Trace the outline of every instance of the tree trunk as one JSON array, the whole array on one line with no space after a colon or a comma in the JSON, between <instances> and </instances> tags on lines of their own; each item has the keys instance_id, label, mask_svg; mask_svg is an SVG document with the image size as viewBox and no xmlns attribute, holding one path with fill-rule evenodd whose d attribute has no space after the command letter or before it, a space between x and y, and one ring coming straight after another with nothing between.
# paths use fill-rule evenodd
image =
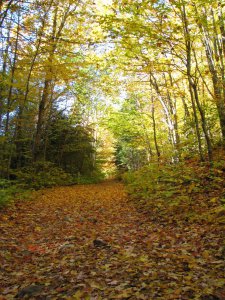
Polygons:
<instances>
[{"instance_id":1,"label":"tree trunk","mask_svg":"<svg viewBox=\"0 0 225 300\"><path fill-rule=\"evenodd\" d=\"M177 149L177 141L178 143L179 142L179 138L178 137L178 141L176 139L177 138L176 125L174 126L173 116L171 112L171 110L170 103L171 99L168 98L168 94L167 97L167 102L164 98L161 93L159 86L155 77L151 72L150 75L150 83L155 90L159 98L159 100L162 106L165 116L166 123L168 127L168 138L171 144L174 149Z\"/></svg>"},{"instance_id":2,"label":"tree trunk","mask_svg":"<svg viewBox=\"0 0 225 300\"><path fill-rule=\"evenodd\" d=\"M41 28L39 33L39 37L37 43L36 49L33 57L31 61L31 65L28 73L25 91L24 98L20 106L19 105L19 110L17 124L16 132L17 140L17 154L18 162L19 166L17 167L21 166L22 148L20 144L20 140L22 139L22 133L24 114L24 109L27 105L28 97L30 89L30 83L36 59L39 53L40 45L41 47L42 38L45 26L46 20L47 15L51 7L52 3L52 0L51 2L48 9L44 15L43 18Z\"/></svg>"},{"instance_id":3,"label":"tree trunk","mask_svg":"<svg viewBox=\"0 0 225 300\"><path fill-rule=\"evenodd\" d=\"M151 110L152 116L153 128L153 132L154 140L155 148L157 155L158 163L160 160L160 156L161 156L158 144L157 137L156 125L155 116L155 112L154 99L152 95L151 98L151 104L152 102Z\"/></svg>"},{"instance_id":4,"label":"tree trunk","mask_svg":"<svg viewBox=\"0 0 225 300\"><path fill-rule=\"evenodd\" d=\"M51 79L45 79L43 92L41 100L39 104L38 115L38 120L37 125L35 138L34 143L34 161L38 160L42 158L42 151L43 143L44 127L46 116L46 107L49 99L50 91Z\"/></svg>"},{"instance_id":5,"label":"tree trunk","mask_svg":"<svg viewBox=\"0 0 225 300\"><path fill-rule=\"evenodd\" d=\"M48 64L45 76L44 86L42 96L39 105L38 118L36 132L34 140L33 151L33 157L34 161L40 159L44 159L44 144L43 144L45 137L45 125L47 118L48 105L50 107L52 89L51 89L54 77L53 66L53 61L59 38L60 38L63 29L66 21L71 12L70 8L72 4L71 2L66 9L64 14L62 17L61 23L57 26L58 22L58 7L56 4L54 11L52 30L51 36L49 40L50 47L48 60Z\"/></svg>"},{"instance_id":6,"label":"tree trunk","mask_svg":"<svg viewBox=\"0 0 225 300\"><path fill-rule=\"evenodd\" d=\"M0 3L0 14L1 12L0 19L0 27L2 27L4 21L7 15L9 10L10 10L11 5L13 4L14 0L10 0L7 6L6 7L5 11L2 12L3 0L1 0ZM20 1L16 1L16 3L18 2Z\"/></svg>"},{"instance_id":7,"label":"tree trunk","mask_svg":"<svg viewBox=\"0 0 225 300\"><path fill-rule=\"evenodd\" d=\"M190 95L192 106L194 116L196 133L198 142L198 147L200 159L202 161L204 161L204 157L202 149L201 135L199 127L199 123L196 106L195 101L195 94L193 93L192 78L191 69L192 65L191 56L191 41L186 12L184 1L182 0L181 14L182 18L184 35L185 40L186 60L186 68Z\"/></svg>"},{"instance_id":8,"label":"tree trunk","mask_svg":"<svg viewBox=\"0 0 225 300\"><path fill-rule=\"evenodd\" d=\"M6 123L5 128L5 135L7 135L9 130L10 113L11 109L13 92L14 78L16 69L16 65L18 56L18 44L19 40L20 24L20 14L18 11L18 21L16 37L14 54L13 59L11 71L11 78L10 82L9 91L7 99Z\"/></svg>"},{"instance_id":9,"label":"tree trunk","mask_svg":"<svg viewBox=\"0 0 225 300\"><path fill-rule=\"evenodd\" d=\"M207 20L206 13L203 6L201 14L204 18L205 22L204 23L200 22L197 23L198 26L202 35L202 40L205 50L209 68L211 74L214 91L214 95L215 99L221 128L222 138L225 147L225 90L224 83L225 85L224 72L224 62L223 64L224 59L223 54L224 56L224 43L225 45L223 34L223 19L220 14L220 27L222 38L223 56L218 51L216 40L218 38L215 29L214 25L214 36L212 37L208 34L207 27ZM217 58L218 57L222 65L218 66L218 62L215 62L213 55L213 52ZM199 14L196 4L195 6L195 10L199 20L200 20ZM213 49L210 42L214 43L214 51ZM222 79L221 81L220 76Z\"/></svg>"},{"instance_id":10,"label":"tree trunk","mask_svg":"<svg viewBox=\"0 0 225 300\"><path fill-rule=\"evenodd\" d=\"M201 117L202 129L205 137L207 148L208 158L210 162L211 162L213 158L212 153L212 147L210 138L208 132L205 116L205 114L201 106L198 95L197 86L196 84L192 83L192 86L194 93L195 100Z\"/></svg>"}]
</instances>

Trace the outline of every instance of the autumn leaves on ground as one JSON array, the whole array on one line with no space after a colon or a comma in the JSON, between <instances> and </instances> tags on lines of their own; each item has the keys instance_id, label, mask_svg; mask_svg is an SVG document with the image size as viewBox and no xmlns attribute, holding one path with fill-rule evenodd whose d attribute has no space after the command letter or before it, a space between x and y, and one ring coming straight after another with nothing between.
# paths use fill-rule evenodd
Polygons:
<instances>
[{"instance_id":1,"label":"autumn leaves on ground","mask_svg":"<svg viewBox=\"0 0 225 300\"><path fill-rule=\"evenodd\" d=\"M166 224L152 217L150 212L146 213L136 209L134 202L130 201L122 184L114 181L110 181L99 184L52 188L36 192L35 201L22 201L1 211L0 216L1 221L0 268L0 299L139 299L195 299L208 300L225 299L224 287L224 261L218 251L221 241L213 226L207 227L196 224L188 225Z\"/></svg>"}]
</instances>

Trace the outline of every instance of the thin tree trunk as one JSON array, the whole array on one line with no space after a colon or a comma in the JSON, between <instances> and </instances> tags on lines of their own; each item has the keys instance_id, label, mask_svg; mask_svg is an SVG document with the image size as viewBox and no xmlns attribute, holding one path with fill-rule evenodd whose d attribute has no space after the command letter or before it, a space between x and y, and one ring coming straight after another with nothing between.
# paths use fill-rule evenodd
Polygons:
<instances>
[{"instance_id":1,"label":"thin tree trunk","mask_svg":"<svg viewBox=\"0 0 225 300\"><path fill-rule=\"evenodd\" d=\"M180 138L178 130L178 121L176 109L176 105L171 96L171 95L170 91L168 87L167 80L165 73L163 73L164 80L167 92L168 106L170 110L171 119L172 123L172 132L174 144L174 148L176 153L177 158L176 156L175 160L179 160L180 142ZM173 87L173 81L170 70L169 73L169 79L171 87Z\"/></svg>"},{"instance_id":2,"label":"thin tree trunk","mask_svg":"<svg viewBox=\"0 0 225 300\"><path fill-rule=\"evenodd\" d=\"M10 113L11 109L13 92L14 78L16 69L16 65L18 56L18 45L19 41L20 23L20 13L18 13L18 21L16 37L14 54L13 59L11 71L11 78L10 82L9 91L7 99L7 107L6 116L5 135L7 135L8 134L9 128Z\"/></svg>"},{"instance_id":3,"label":"thin tree trunk","mask_svg":"<svg viewBox=\"0 0 225 300\"><path fill-rule=\"evenodd\" d=\"M41 158L42 142L44 128L46 107L47 103L49 99L49 95L50 89L51 80L49 79L45 79L43 92L42 97L42 98L39 104L38 115L38 119L36 133L34 143L34 159L35 161Z\"/></svg>"},{"instance_id":4,"label":"thin tree trunk","mask_svg":"<svg viewBox=\"0 0 225 300\"><path fill-rule=\"evenodd\" d=\"M192 83L192 86L194 93L195 100L201 117L202 129L206 140L207 148L208 158L210 162L211 162L213 158L212 151L212 147L210 138L208 132L206 122L205 114L201 106L198 95L197 86L196 84Z\"/></svg>"},{"instance_id":5,"label":"thin tree trunk","mask_svg":"<svg viewBox=\"0 0 225 300\"><path fill-rule=\"evenodd\" d=\"M143 119L140 119L141 127L142 127L144 131L145 139L144 139L147 146L147 150L146 148L148 162L150 162L150 159L153 155L151 144L151 142L148 134L147 129L143 121L141 120ZM143 112L143 108L142 110L141 105L137 98L136 101L136 102L141 112L142 114Z\"/></svg>"},{"instance_id":6,"label":"thin tree trunk","mask_svg":"<svg viewBox=\"0 0 225 300\"><path fill-rule=\"evenodd\" d=\"M5 83L4 81L6 77L7 61L9 49L10 33L10 29L11 23L8 29L7 38L7 45L4 51L3 59L2 72L2 81L0 85L0 132L2 132L3 128L3 117L4 111L3 109L5 100L4 93L4 92L6 88Z\"/></svg>"},{"instance_id":7,"label":"thin tree trunk","mask_svg":"<svg viewBox=\"0 0 225 300\"><path fill-rule=\"evenodd\" d=\"M24 98L20 106L19 107L19 112L17 120L17 127L16 131L17 135L17 144L16 142L17 150L17 155L18 167L22 166L21 165L22 149L20 140L22 139L22 131L24 115L24 110L26 106L30 89L30 83L32 74L37 57L39 53L39 51L41 44L44 30L46 22L47 15L51 7L53 0L49 5L48 9L44 15L42 20L42 24L39 33L39 37L34 55L32 59L27 78L26 86L25 91Z\"/></svg>"},{"instance_id":8,"label":"thin tree trunk","mask_svg":"<svg viewBox=\"0 0 225 300\"><path fill-rule=\"evenodd\" d=\"M223 142L225 146L225 92L224 81L221 81L219 76L219 72L222 70L221 76L223 77L223 69L219 70L220 68L218 69L214 60L213 54L213 50L210 44L210 38L207 34L205 26L200 22L197 23L197 24L199 28L202 35L202 41L205 48L206 55L208 63L210 73L211 73L212 80L214 91L214 95L218 113L219 117L219 118ZM207 23L206 13L203 9L201 14L205 17L206 22L204 23ZM199 16L199 13L197 8L195 4L195 7L196 15ZM221 29L223 33L223 24L222 22L222 27L220 26ZM215 36L216 34L214 31L214 39L215 41ZM224 46L224 40L223 43L223 48ZM220 58L223 60L223 57ZM223 41L223 37L222 35L222 39ZM215 48L215 44L214 42L214 46ZM222 20L221 17L220 20ZM218 55L218 53L215 54ZM214 30L215 32L215 27Z\"/></svg>"},{"instance_id":9,"label":"thin tree trunk","mask_svg":"<svg viewBox=\"0 0 225 300\"><path fill-rule=\"evenodd\" d=\"M223 1L219 0L218 5L218 13L220 25L221 38L223 53L224 59L225 57L225 23L222 9L223 7L222 2Z\"/></svg>"},{"instance_id":10,"label":"thin tree trunk","mask_svg":"<svg viewBox=\"0 0 225 300\"><path fill-rule=\"evenodd\" d=\"M170 109L170 107L168 107L168 104L163 97L159 88L157 81L155 77L151 72L150 74L150 84L152 85L156 92L159 98L159 100L162 106L165 116L166 123L168 127L168 137L170 142L174 149L175 148L176 150L176 135L174 126ZM168 101L169 103L169 99L167 99Z\"/></svg>"},{"instance_id":11,"label":"thin tree trunk","mask_svg":"<svg viewBox=\"0 0 225 300\"><path fill-rule=\"evenodd\" d=\"M8 13L8 10L9 12L11 6L15 0L10 0L5 10L5 11L2 12L3 0L1 0L0 3L0 27L2 27L4 21ZM17 4L19 1L16 1Z\"/></svg>"},{"instance_id":12,"label":"thin tree trunk","mask_svg":"<svg viewBox=\"0 0 225 300\"><path fill-rule=\"evenodd\" d=\"M153 130L154 142L155 148L157 155L158 163L160 160L160 156L161 156L158 144L157 137L156 123L155 118L155 110L154 99L152 95L151 98L151 104L152 104L151 108L152 118L153 126Z\"/></svg>"},{"instance_id":13,"label":"thin tree trunk","mask_svg":"<svg viewBox=\"0 0 225 300\"><path fill-rule=\"evenodd\" d=\"M192 84L191 65L191 43L190 34L188 26L188 23L184 1L182 0L182 6L181 10L183 25L184 34L186 51L186 67L188 80L190 96L191 100L194 117L196 133L197 138L198 142L198 147L200 159L202 161L204 161L204 154L203 156L201 137L199 126L199 122L197 114L197 108L196 110L195 100L192 88Z\"/></svg>"},{"instance_id":14,"label":"thin tree trunk","mask_svg":"<svg viewBox=\"0 0 225 300\"><path fill-rule=\"evenodd\" d=\"M51 100L51 88L54 77L53 70L53 61L58 41L60 37L66 21L71 12L70 8L72 4L71 2L66 9L60 24L57 31L58 15L58 7L56 4L55 8L54 13L52 30L51 37L49 41L50 45L50 49L49 53L47 70L45 76L44 87L40 103L39 102L38 118L36 132L34 140L33 151L33 157L34 161L44 157L43 145L45 132L45 126L47 115L47 111L49 103ZM77 5L74 10L75 10Z\"/></svg>"},{"instance_id":15,"label":"thin tree trunk","mask_svg":"<svg viewBox=\"0 0 225 300\"><path fill-rule=\"evenodd\" d=\"M34 147L33 152L34 161L41 159L44 154L42 150L43 150L43 145L44 135L45 127L44 129L46 118L46 111L49 100L50 102L51 83L53 79L53 71L52 67L53 61L54 56L57 45L57 40L55 40L56 34L56 32L58 8L56 6L54 13L53 26L52 31L51 38L49 42L51 47L49 54L48 61L48 65L45 77L43 93L42 94L41 100L39 104L38 114L38 118L36 132L34 143Z\"/></svg>"}]
</instances>

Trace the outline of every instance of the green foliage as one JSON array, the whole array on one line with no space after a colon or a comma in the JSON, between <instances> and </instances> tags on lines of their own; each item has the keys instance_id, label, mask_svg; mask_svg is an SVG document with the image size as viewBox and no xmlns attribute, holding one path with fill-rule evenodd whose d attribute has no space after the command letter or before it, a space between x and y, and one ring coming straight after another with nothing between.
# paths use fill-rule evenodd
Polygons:
<instances>
[{"instance_id":1,"label":"green foliage","mask_svg":"<svg viewBox=\"0 0 225 300\"><path fill-rule=\"evenodd\" d=\"M181 163L170 165L161 165L153 164L149 166L146 166L135 172L129 172L124 174L123 178L127 186L128 192L136 199L139 204L143 203L148 207L153 207L158 211L164 212L161 214L174 214L177 209L185 216L194 216L191 208L193 203L193 199L203 193L211 193L213 189L220 187L217 182L218 178L216 174L219 170L215 168L210 170L208 164L194 164L193 162L188 164ZM182 211L186 209L186 213Z\"/></svg>"},{"instance_id":2,"label":"green foliage","mask_svg":"<svg viewBox=\"0 0 225 300\"><path fill-rule=\"evenodd\" d=\"M1 207L5 205L11 201L13 190L11 189L11 185L10 181L3 179L1 179L0 182L0 207Z\"/></svg>"},{"instance_id":3,"label":"green foliage","mask_svg":"<svg viewBox=\"0 0 225 300\"><path fill-rule=\"evenodd\" d=\"M127 140L121 139L117 144L115 156L116 156L116 164L119 169L127 168L127 169L131 170L135 170L139 168L145 164L146 162L146 152L144 148L142 147L137 148L133 147L129 144L129 140Z\"/></svg>"},{"instance_id":4,"label":"green foliage","mask_svg":"<svg viewBox=\"0 0 225 300\"><path fill-rule=\"evenodd\" d=\"M87 176L83 175L77 176L78 177L74 178L75 183L80 184L93 184L101 182L103 179L104 181L104 174L99 170L95 170L89 175L85 175Z\"/></svg>"},{"instance_id":5,"label":"green foliage","mask_svg":"<svg viewBox=\"0 0 225 300\"><path fill-rule=\"evenodd\" d=\"M72 122L68 117L64 115L59 111L55 111L54 114L49 122L48 135L48 143L46 148L46 152L47 160L52 162L61 168L66 172L71 174L75 177L77 174L88 175L93 169L93 160L92 155L94 152L93 145L92 147L93 138L91 137L89 129L82 126L78 124Z\"/></svg>"},{"instance_id":6,"label":"green foliage","mask_svg":"<svg viewBox=\"0 0 225 300\"><path fill-rule=\"evenodd\" d=\"M60 185L68 185L73 183L74 182L72 176L64 171L60 168L50 162L36 162L31 166L25 167L15 171L13 173L19 183L25 188L25 187L37 189L45 187L48 187Z\"/></svg>"},{"instance_id":7,"label":"green foliage","mask_svg":"<svg viewBox=\"0 0 225 300\"><path fill-rule=\"evenodd\" d=\"M74 184L73 183L94 181L93 176L97 175L95 181L98 181L100 176L94 168L93 156L94 150L92 144L92 139L88 129L81 126L81 125L72 123L72 121L60 111L54 108L50 119L48 129L46 133L45 145L42 147L45 152L46 161L40 159L32 163L32 155L31 148L32 143L28 140L25 147L20 143L24 140L22 138L16 140L14 145L12 142L9 147L4 146L2 149L2 163L4 158L3 154L7 151L11 156L11 162L10 166L7 160L0 170L2 178L7 177L13 180L14 186L19 186L26 189L37 189L50 186ZM2 192L2 198L6 203L11 196L12 186L8 189L5 188ZM77 180L78 174L81 174L82 179ZM29 153L29 158L26 157Z\"/></svg>"},{"instance_id":8,"label":"green foliage","mask_svg":"<svg viewBox=\"0 0 225 300\"><path fill-rule=\"evenodd\" d=\"M11 170L10 176L17 179L12 180L0 179L0 208L11 203L17 199L23 199L30 198L30 191L39 189L47 187L58 186L70 185L77 184L92 184L100 182L104 179L104 175L101 171L97 169L93 171L87 175L81 175L73 176L62 169L58 167L54 164L50 162L39 162L34 163L30 166L25 167L15 170Z\"/></svg>"},{"instance_id":9,"label":"green foliage","mask_svg":"<svg viewBox=\"0 0 225 300\"><path fill-rule=\"evenodd\" d=\"M213 168L210 169L208 163L199 163L195 160L187 162L180 162L180 163L164 165L155 163L144 167L137 171L125 173L123 177L128 186L130 193L135 194L141 195L143 197L147 196L148 197L153 194L156 198L158 192L161 197L169 198L175 194L180 192L183 187L186 187L186 191L189 193L200 191L207 190L206 181L213 181L215 186L218 180L222 180L221 177L221 171L223 174L223 169L225 165L225 162L215 163Z\"/></svg>"},{"instance_id":10,"label":"green foliage","mask_svg":"<svg viewBox=\"0 0 225 300\"><path fill-rule=\"evenodd\" d=\"M25 190L23 186L17 181L11 182L13 181L2 179L0 181L0 208L2 208L2 207L13 203L15 199L25 199L30 198L30 190Z\"/></svg>"},{"instance_id":11,"label":"green foliage","mask_svg":"<svg viewBox=\"0 0 225 300\"><path fill-rule=\"evenodd\" d=\"M123 179L127 185L127 189L138 205L145 207L147 211L154 211L162 219L167 215L171 216L171 220L181 217L184 221L196 221L205 220L217 222L217 214L221 214L221 209L223 212L224 198L224 193L223 188L224 180L225 162L221 161L210 168L208 164L195 161L188 161L188 162L169 165L161 165L153 164L144 167L137 171L125 173Z\"/></svg>"}]
</instances>

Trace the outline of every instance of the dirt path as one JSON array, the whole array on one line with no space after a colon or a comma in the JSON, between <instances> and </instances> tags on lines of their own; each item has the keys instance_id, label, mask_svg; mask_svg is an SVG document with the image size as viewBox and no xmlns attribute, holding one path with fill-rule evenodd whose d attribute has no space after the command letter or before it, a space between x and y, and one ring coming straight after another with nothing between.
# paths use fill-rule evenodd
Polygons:
<instances>
[{"instance_id":1,"label":"dirt path","mask_svg":"<svg viewBox=\"0 0 225 300\"><path fill-rule=\"evenodd\" d=\"M211 300L222 299L211 295L211 289L216 277L218 282L218 289L224 283L218 275L221 270L221 259L214 261L212 273L207 272L206 262L209 258L206 252L204 257L191 253L197 249L199 241L189 247L187 237L191 232L174 232L175 228L162 228L159 224L150 222L145 215L137 211L128 198L121 183L109 182L104 184L55 188L39 192L35 201L18 203L16 207L8 209L0 213L0 230L1 234L0 247L0 299L111 299L196 299ZM200 233L205 231L199 227ZM200 296L204 293L209 296Z\"/></svg>"}]
</instances>

